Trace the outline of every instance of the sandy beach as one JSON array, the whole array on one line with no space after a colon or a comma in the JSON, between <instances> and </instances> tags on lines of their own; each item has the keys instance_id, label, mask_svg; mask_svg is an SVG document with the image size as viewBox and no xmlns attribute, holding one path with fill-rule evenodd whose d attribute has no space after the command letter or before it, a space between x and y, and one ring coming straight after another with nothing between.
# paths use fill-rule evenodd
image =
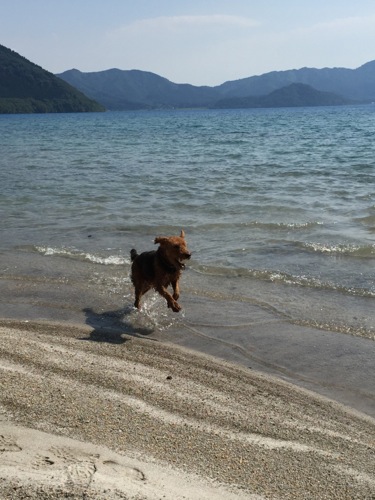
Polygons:
<instances>
[{"instance_id":1,"label":"sandy beach","mask_svg":"<svg viewBox=\"0 0 375 500\"><path fill-rule=\"evenodd\" d=\"M91 328L48 323L1 321L0 326L0 499L200 499L375 499L375 420L275 378L166 343L124 335L116 340L109 333L94 341Z\"/></svg>"}]
</instances>

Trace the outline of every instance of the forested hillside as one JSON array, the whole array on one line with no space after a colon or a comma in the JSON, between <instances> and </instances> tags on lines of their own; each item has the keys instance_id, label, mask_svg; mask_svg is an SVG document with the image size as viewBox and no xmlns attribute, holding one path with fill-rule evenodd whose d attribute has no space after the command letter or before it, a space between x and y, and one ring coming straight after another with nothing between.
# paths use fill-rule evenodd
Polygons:
<instances>
[{"instance_id":1,"label":"forested hillside","mask_svg":"<svg viewBox=\"0 0 375 500\"><path fill-rule=\"evenodd\" d=\"M85 96L85 95L64 81L31 62L15 52L5 47L0 44L0 113L41 113L74 112L103 111L103 106Z\"/></svg>"}]
</instances>

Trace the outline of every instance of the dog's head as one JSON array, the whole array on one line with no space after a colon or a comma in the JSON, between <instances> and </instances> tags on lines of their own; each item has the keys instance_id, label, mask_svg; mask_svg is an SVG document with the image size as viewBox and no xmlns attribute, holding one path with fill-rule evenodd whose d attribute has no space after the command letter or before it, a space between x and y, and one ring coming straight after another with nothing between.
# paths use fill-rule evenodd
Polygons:
<instances>
[{"instance_id":1,"label":"dog's head","mask_svg":"<svg viewBox=\"0 0 375 500\"><path fill-rule=\"evenodd\" d=\"M168 260L171 264L175 265L177 269L184 269L185 265L183 261L191 258L191 254L187 247L184 231L182 229L180 236L164 237L156 237L154 241L155 244L160 244L160 247L164 255Z\"/></svg>"}]
</instances>

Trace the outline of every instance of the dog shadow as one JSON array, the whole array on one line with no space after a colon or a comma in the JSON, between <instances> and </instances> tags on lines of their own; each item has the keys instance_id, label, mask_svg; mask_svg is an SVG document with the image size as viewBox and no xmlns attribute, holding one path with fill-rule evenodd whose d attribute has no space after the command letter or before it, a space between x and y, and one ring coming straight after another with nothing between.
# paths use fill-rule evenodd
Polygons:
<instances>
[{"instance_id":1,"label":"dog shadow","mask_svg":"<svg viewBox=\"0 0 375 500\"><path fill-rule=\"evenodd\" d=\"M130 340L129 337L146 338L154 332L153 328L142 326L136 326L132 320L137 313L133 306L128 306L121 309L111 311L107 311L98 313L91 308L82 309L86 316L85 323L93 328L88 337L81 338L80 340L86 340L98 342L105 342L113 344L122 344ZM147 339L156 341L156 339Z\"/></svg>"}]
</instances>

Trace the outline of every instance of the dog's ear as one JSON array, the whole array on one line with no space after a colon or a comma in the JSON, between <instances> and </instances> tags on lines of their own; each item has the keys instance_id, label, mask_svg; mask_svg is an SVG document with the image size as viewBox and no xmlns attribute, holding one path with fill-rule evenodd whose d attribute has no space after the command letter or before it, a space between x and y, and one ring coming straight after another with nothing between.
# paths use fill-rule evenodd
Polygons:
<instances>
[{"instance_id":1,"label":"dog's ear","mask_svg":"<svg viewBox=\"0 0 375 500\"><path fill-rule=\"evenodd\" d=\"M185 238L185 234L184 230L181 230L180 236L181 238Z\"/></svg>"},{"instance_id":2,"label":"dog's ear","mask_svg":"<svg viewBox=\"0 0 375 500\"><path fill-rule=\"evenodd\" d=\"M162 243L167 241L168 238L164 237L156 237L154 241L154 244L162 244Z\"/></svg>"}]
</instances>

